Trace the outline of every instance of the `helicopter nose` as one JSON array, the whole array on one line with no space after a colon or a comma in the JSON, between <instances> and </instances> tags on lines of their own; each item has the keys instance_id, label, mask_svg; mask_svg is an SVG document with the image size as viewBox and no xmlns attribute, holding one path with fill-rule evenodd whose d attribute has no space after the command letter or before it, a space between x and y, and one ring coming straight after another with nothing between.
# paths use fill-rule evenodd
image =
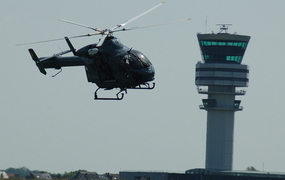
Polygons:
<instances>
[{"instance_id":1,"label":"helicopter nose","mask_svg":"<svg viewBox=\"0 0 285 180\"><path fill-rule=\"evenodd\" d=\"M140 69L136 69L135 72L135 78L138 82L143 83L151 81L155 80L154 79L155 71L153 67L154 66L148 66L150 67Z\"/></svg>"},{"instance_id":2,"label":"helicopter nose","mask_svg":"<svg viewBox=\"0 0 285 180\"><path fill-rule=\"evenodd\" d=\"M146 77L147 81L153 81L154 79L155 72L153 66L152 66L148 69L150 70L146 73Z\"/></svg>"}]
</instances>

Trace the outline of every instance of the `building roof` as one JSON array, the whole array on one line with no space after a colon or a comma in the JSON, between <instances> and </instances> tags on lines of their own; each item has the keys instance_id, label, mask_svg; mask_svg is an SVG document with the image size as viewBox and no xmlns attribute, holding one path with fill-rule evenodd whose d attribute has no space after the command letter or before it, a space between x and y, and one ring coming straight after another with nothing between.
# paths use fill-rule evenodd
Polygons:
<instances>
[{"instance_id":1,"label":"building roof","mask_svg":"<svg viewBox=\"0 0 285 180\"><path fill-rule=\"evenodd\" d=\"M285 173L283 172L276 172L258 171L239 171L235 170L231 171L219 171L203 169L198 168L196 169L191 169L186 171L185 173L188 174L202 174L217 175L232 176L236 176L243 177L241 176L252 177L263 177L276 178L280 178L284 179L285 177Z\"/></svg>"},{"instance_id":2,"label":"building roof","mask_svg":"<svg viewBox=\"0 0 285 180\"><path fill-rule=\"evenodd\" d=\"M211 33L207 34L197 34L199 40L224 40L241 41L247 41L247 43L250 39L250 36L244 35L233 34L225 33L218 33L216 34Z\"/></svg>"},{"instance_id":3,"label":"building roof","mask_svg":"<svg viewBox=\"0 0 285 180\"><path fill-rule=\"evenodd\" d=\"M73 179L80 180L94 180L99 179L99 175L95 172L89 172L83 171L79 171L73 178Z\"/></svg>"},{"instance_id":4,"label":"building roof","mask_svg":"<svg viewBox=\"0 0 285 180\"><path fill-rule=\"evenodd\" d=\"M51 175L48 173L43 172L39 172L35 171L36 172L31 172L31 177L33 177L37 179L52 179Z\"/></svg>"}]
</instances>

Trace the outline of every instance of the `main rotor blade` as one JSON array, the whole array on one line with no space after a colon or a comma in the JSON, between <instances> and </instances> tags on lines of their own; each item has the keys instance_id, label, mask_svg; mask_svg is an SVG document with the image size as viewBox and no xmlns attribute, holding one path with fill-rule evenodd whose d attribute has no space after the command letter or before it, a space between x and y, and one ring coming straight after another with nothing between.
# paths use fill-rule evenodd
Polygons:
<instances>
[{"instance_id":1,"label":"main rotor blade","mask_svg":"<svg viewBox=\"0 0 285 180\"><path fill-rule=\"evenodd\" d=\"M81 24L67 20L63 19L57 19L60 21L75 25L87 28L91 29L95 31L101 32L103 31L96 28L91 27L86 25Z\"/></svg>"},{"instance_id":2,"label":"main rotor blade","mask_svg":"<svg viewBox=\"0 0 285 180\"><path fill-rule=\"evenodd\" d=\"M65 38L59 38L55 39L41 41L33 42L30 43L16 44L16 46L20 46L25 45L35 44L49 42L63 40L65 40ZM95 35L99 35L102 33L92 33L94 34L90 34L80 35L76 36L68 37L69 39L83 37L91 36Z\"/></svg>"},{"instance_id":3,"label":"main rotor blade","mask_svg":"<svg viewBox=\"0 0 285 180\"><path fill-rule=\"evenodd\" d=\"M64 38L59 38L57 39L48 40L33 42L28 43L16 44L16 46L28 45L33 44L35 44L42 43L55 41L64 40Z\"/></svg>"},{"instance_id":4,"label":"main rotor blade","mask_svg":"<svg viewBox=\"0 0 285 180\"><path fill-rule=\"evenodd\" d=\"M157 24L144 26L140 26L129 28L125 28L113 31L113 32L124 31L134 30L139 29L152 27L164 25L175 23L184 21L191 20L191 18L187 18L189 19L186 19L175 21L164 23Z\"/></svg>"},{"instance_id":5,"label":"main rotor blade","mask_svg":"<svg viewBox=\"0 0 285 180\"><path fill-rule=\"evenodd\" d=\"M146 11L136 16L131 19L124 22L120 24L119 24L111 29L112 30L114 30L118 28L122 27L135 20L148 13L157 8L166 2L162 2L160 3Z\"/></svg>"}]
</instances>

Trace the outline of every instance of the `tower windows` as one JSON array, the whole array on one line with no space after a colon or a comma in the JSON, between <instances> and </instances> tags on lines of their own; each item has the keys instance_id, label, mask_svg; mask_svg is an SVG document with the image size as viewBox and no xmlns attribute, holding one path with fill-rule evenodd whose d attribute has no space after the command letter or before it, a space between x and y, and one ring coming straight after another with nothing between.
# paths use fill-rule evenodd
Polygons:
<instances>
[{"instance_id":1,"label":"tower windows","mask_svg":"<svg viewBox=\"0 0 285 180\"><path fill-rule=\"evenodd\" d=\"M201 41L200 42L201 46L232 46L243 47L241 48L246 49L248 42L232 42L216 41L207 41L203 40Z\"/></svg>"}]
</instances>

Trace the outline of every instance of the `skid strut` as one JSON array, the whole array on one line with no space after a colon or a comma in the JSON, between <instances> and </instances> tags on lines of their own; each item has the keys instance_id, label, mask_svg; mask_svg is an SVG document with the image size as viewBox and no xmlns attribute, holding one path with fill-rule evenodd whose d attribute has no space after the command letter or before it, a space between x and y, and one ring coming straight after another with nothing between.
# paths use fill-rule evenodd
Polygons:
<instances>
[{"instance_id":1,"label":"skid strut","mask_svg":"<svg viewBox=\"0 0 285 180\"><path fill-rule=\"evenodd\" d=\"M135 87L129 89L149 89L150 90L155 88L155 83L151 83L153 84L151 85L148 83L144 83L146 84L139 85Z\"/></svg>"}]
</instances>

